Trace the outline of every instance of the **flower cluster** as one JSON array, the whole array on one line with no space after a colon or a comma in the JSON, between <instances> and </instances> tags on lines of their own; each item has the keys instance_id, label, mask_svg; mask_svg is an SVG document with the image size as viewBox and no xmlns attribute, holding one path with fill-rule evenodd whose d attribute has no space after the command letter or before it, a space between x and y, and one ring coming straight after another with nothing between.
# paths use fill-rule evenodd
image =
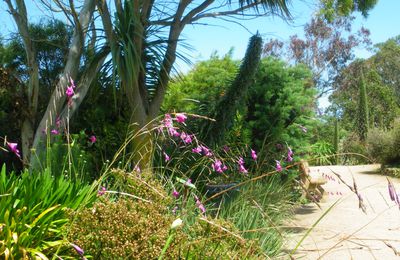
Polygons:
<instances>
[{"instance_id":1,"label":"flower cluster","mask_svg":"<svg viewBox=\"0 0 400 260\"><path fill-rule=\"evenodd\" d=\"M223 164L221 160L217 159L216 159L214 163L212 163L212 166L213 170L217 172L218 173L222 173L228 169L226 165Z\"/></svg>"},{"instance_id":2,"label":"flower cluster","mask_svg":"<svg viewBox=\"0 0 400 260\"><path fill-rule=\"evenodd\" d=\"M242 157L239 157L238 163L239 167L239 172L242 173L247 174L248 172L249 171L245 168L244 164L244 161Z\"/></svg>"}]
</instances>

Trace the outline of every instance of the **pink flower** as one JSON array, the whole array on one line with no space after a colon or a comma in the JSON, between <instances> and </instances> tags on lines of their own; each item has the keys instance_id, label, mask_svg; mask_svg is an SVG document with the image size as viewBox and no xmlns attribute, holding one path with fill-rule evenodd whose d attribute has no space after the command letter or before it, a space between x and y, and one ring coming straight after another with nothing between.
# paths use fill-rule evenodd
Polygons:
<instances>
[{"instance_id":1,"label":"pink flower","mask_svg":"<svg viewBox=\"0 0 400 260\"><path fill-rule=\"evenodd\" d=\"M18 158L21 158L20 153L20 151L18 149L18 144L16 143L8 143L7 141L7 146L8 146L10 151L14 153Z\"/></svg>"},{"instance_id":2,"label":"pink flower","mask_svg":"<svg viewBox=\"0 0 400 260\"><path fill-rule=\"evenodd\" d=\"M171 161L170 160L170 158L168 154L164 152L163 151L165 162Z\"/></svg>"},{"instance_id":3,"label":"pink flower","mask_svg":"<svg viewBox=\"0 0 400 260\"><path fill-rule=\"evenodd\" d=\"M84 254L84 250L83 249L76 245L71 243L71 245L79 255L83 256Z\"/></svg>"},{"instance_id":4,"label":"pink flower","mask_svg":"<svg viewBox=\"0 0 400 260\"><path fill-rule=\"evenodd\" d=\"M214 163L212 163L212 166L213 170L219 173L223 173L226 169L227 171L227 167L225 165L224 166L220 160L216 159Z\"/></svg>"},{"instance_id":5,"label":"pink flower","mask_svg":"<svg viewBox=\"0 0 400 260\"><path fill-rule=\"evenodd\" d=\"M172 196L176 198L177 200L179 198L180 194L178 191L174 190L172 194Z\"/></svg>"},{"instance_id":6,"label":"pink flower","mask_svg":"<svg viewBox=\"0 0 400 260\"><path fill-rule=\"evenodd\" d=\"M54 129L49 132L54 135L58 135L59 133L60 132L56 129Z\"/></svg>"},{"instance_id":7,"label":"pink flower","mask_svg":"<svg viewBox=\"0 0 400 260\"><path fill-rule=\"evenodd\" d=\"M257 155L255 150L251 149L251 156L254 161L258 160L257 159Z\"/></svg>"},{"instance_id":8,"label":"pink flower","mask_svg":"<svg viewBox=\"0 0 400 260\"><path fill-rule=\"evenodd\" d=\"M74 90L72 86L68 86L65 93L66 93L66 94L69 99L75 94L74 91Z\"/></svg>"},{"instance_id":9,"label":"pink flower","mask_svg":"<svg viewBox=\"0 0 400 260\"><path fill-rule=\"evenodd\" d=\"M225 145L223 147L223 151L227 152L231 151L230 150L229 146Z\"/></svg>"},{"instance_id":10,"label":"pink flower","mask_svg":"<svg viewBox=\"0 0 400 260\"><path fill-rule=\"evenodd\" d=\"M172 128L173 126L173 122L171 117L170 114L165 114L165 116L163 122L164 126L168 128Z\"/></svg>"},{"instance_id":11,"label":"pink flower","mask_svg":"<svg viewBox=\"0 0 400 260\"><path fill-rule=\"evenodd\" d=\"M198 147L192 149L193 154L194 153L201 154L202 150L202 146L198 146Z\"/></svg>"},{"instance_id":12,"label":"pink flower","mask_svg":"<svg viewBox=\"0 0 400 260\"><path fill-rule=\"evenodd\" d=\"M204 146L202 146L203 155L205 155L207 157L211 157L213 154L210 149Z\"/></svg>"},{"instance_id":13,"label":"pink flower","mask_svg":"<svg viewBox=\"0 0 400 260\"><path fill-rule=\"evenodd\" d=\"M288 162L292 162L293 161L293 157L292 157L294 154L290 147L288 147L288 151L286 161Z\"/></svg>"},{"instance_id":14,"label":"pink flower","mask_svg":"<svg viewBox=\"0 0 400 260\"><path fill-rule=\"evenodd\" d=\"M70 85L74 90L76 86L75 87L74 81L70 76Z\"/></svg>"},{"instance_id":15,"label":"pink flower","mask_svg":"<svg viewBox=\"0 0 400 260\"><path fill-rule=\"evenodd\" d=\"M101 196L105 194L107 190L106 189L103 185L98 192L98 196Z\"/></svg>"},{"instance_id":16,"label":"pink flower","mask_svg":"<svg viewBox=\"0 0 400 260\"><path fill-rule=\"evenodd\" d=\"M197 206L200 210L203 215L205 214L206 210L204 206L200 201L198 197L195 195L196 204Z\"/></svg>"},{"instance_id":17,"label":"pink flower","mask_svg":"<svg viewBox=\"0 0 400 260\"><path fill-rule=\"evenodd\" d=\"M239 157L238 163L239 167L239 172L242 173L247 174L248 172L249 171L245 168L244 164L244 161L242 157Z\"/></svg>"},{"instance_id":18,"label":"pink flower","mask_svg":"<svg viewBox=\"0 0 400 260\"><path fill-rule=\"evenodd\" d=\"M137 165L135 165L134 170L135 171L139 173L141 173L141 170L139 166Z\"/></svg>"},{"instance_id":19,"label":"pink flower","mask_svg":"<svg viewBox=\"0 0 400 260\"><path fill-rule=\"evenodd\" d=\"M97 140L96 136L94 135L90 136L89 139L90 143L94 144Z\"/></svg>"},{"instance_id":20,"label":"pink flower","mask_svg":"<svg viewBox=\"0 0 400 260\"><path fill-rule=\"evenodd\" d=\"M281 171L283 170L282 165L281 167L280 161L276 160L276 171L280 172Z\"/></svg>"},{"instance_id":21,"label":"pink flower","mask_svg":"<svg viewBox=\"0 0 400 260\"><path fill-rule=\"evenodd\" d=\"M189 135L184 132L182 132L180 136L182 140L185 144L189 144L193 142L192 141L191 135Z\"/></svg>"},{"instance_id":22,"label":"pink flower","mask_svg":"<svg viewBox=\"0 0 400 260\"><path fill-rule=\"evenodd\" d=\"M176 119L178 123L184 123L187 118L187 116L183 113L177 113L175 116Z\"/></svg>"},{"instance_id":23,"label":"pink flower","mask_svg":"<svg viewBox=\"0 0 400 260\"><path fill-rule=\"evenodd\" d=\"M245 165L239 165L239 172L242 173L247 174L248 172L248 170L243 166Z\"/></svg>"}]
</instances>

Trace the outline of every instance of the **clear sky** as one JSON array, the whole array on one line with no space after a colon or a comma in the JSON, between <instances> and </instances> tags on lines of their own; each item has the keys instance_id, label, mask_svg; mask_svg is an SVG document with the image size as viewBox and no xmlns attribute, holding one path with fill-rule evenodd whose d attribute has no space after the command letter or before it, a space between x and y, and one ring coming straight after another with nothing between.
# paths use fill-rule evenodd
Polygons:
<instances>
[{"instance_id":1,"label":"clear sky","mask_svg":"<svg viewBox=\"0 0 400 260\"><path fill-rule=\"evenodd\" d=\"M199 25L186 28L184 34L187 43L195 49L190 52L193 61L207 59L214 50L221 54L227 53L230 48L234 47L234 57L240 60L243 56L250 36L258 30L264 38L276 38L284 41L294 34L302 35L303 25L309 21L316 8L315 4L309 3L317 1L298 1L294 0L291 10L294 17L293 23L289 24L276 17L274 18L269 17L259 18L255 20L241 22L247 29L239 25L215 19L202 20L215 26L205 26ZM363 26L371 30L371 37L373 44L383 42L392 37L400 35L400 0L378 0L377 4L366 19L357 14L353 29L357 29ZM357 50L355 55L361 58L367 58L370 54L365 50Z\"/></svg>"},{"instance_id":2,"label":"clear sky","mask_svg":"<svg viewBox=\"0 0 400 260\"><path fill-rule=\"evenodd\" d=\"M277 38L281 40L287 40L290 35L296 34L301 35L303 30L303 25L309 21L314 11L316 10L315 1L309 0L292 0L291 12L294 17L293 22L289 24L276 17L268 17L258 18L254 20L241 22L243 26L211 18L206 20L200 20L210 25L206 26L202 25L189 26L185 29L183 34L186 43L193 48L189 51L179 48L194 62L209 58L212 52L216 51L221 54L226 54L233 46L234 50L234 58L241 59L243 56L250 36L258 31L264 38ZM365 19L358 15L353 28L355 29L359 28L363 25L371 31L371 38L374 43L378 43L400 34L400 0L379 0L376 6L370 13L369 17ZM0 23L1 29L0 34L5 36L10 32L15 31L15 26L9 14L6 12L7 8L4 1L0 1ZM39 10L39 0L26 0L30 19L37 20L47 13L43 10ZM363 58L368 57L369 54L364 50L357 50L356 55ZM186 71L190 67L180 62L180 69Z\"/></svg>"}]
</instances>

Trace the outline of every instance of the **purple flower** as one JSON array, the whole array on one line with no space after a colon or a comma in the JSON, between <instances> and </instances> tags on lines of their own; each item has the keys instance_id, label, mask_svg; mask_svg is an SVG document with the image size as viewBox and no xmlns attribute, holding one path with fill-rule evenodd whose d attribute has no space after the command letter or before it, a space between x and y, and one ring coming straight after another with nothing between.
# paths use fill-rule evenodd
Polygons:
<instances>
[{"instance_id":1,"label":"purple flower","mask_svg":"<svg viewBox=\"0 0 400 260\"><path fill-rule=\"evenodd\" d=\"M189 135L184 132L182 132L180 136L183 142L187 144L193 143L192 142L192 140L191 135Z\"/></svg>"},{"instance_id":2,"label":"purple flower","mask_svg":"<svg viewBox=\"0 0 400 260\"><path fill-rule=\"evenodd\" d=\"M245 165L239 165L239 172L242 173L247 174L248 172L248 170L243 166Z\"/></svg>"},{"instance_id":3,"label":"purple flower","mask_svg":"<svg viewBox=\"0 0 400 260\"><path fill-rule=\"evenodd\" d=\"M275 159L276 163L276 171L277 171L279 172L283 170L282 165L281 167L280 161L276 160Z\"/></svg>"},{"instance_id":4,"label":"purple flower","mask_svg":"<svg viewBox=\"0 0 400 260\"><path fill-rule=\"evenodd\" d=\"M251 149L251 156L254 161L258 160L257 159L257 155L255 150Z\"/></svg>"},{"instance_id":5,"label":"purple flower","mask_svg":"<svg viewBox=\"0 0 400 260\"><path fill-rule=\"evenodd\" d=\"M69 99L75 94L74 91L74 90L72 86L68 86L65 93L66 93L66 94Z\"/></svg>"},{"instance_id":6,"label":"purple flower","mask_svg":"<svg viewBox=\"0 0 400 260\"><path fill-rule=\"evenodd\" d=\"M177 213L175 212L179 209L178 206L176 206L172 209L172 213L175 214Z\"/></svg>"},{"instance_id":7,"label":"purple flower","mask_svg":"<svg viewBox=\"0 0 400 260\"><path fill-rule=\"evenodd\" d=\"M60 132L56 129L54 129L49 132L54 135L58 135L59 133Z\"/></svg>"},{"instance_id":8,"label":"purple flower","mask_svg":"<svg viewBox=\"0 0 400 260\"><path fill-rule=\"evenodd\" d=\"M176 198L177 200L179 198L180 194L178 191L174 190L172 194L172 196Z\"/></svg>"},{"instance_id":9,"label":"purple flower","mask_svg":"<svg viewBox=\"0 0 400 260\"><path fill-rule=\"evenodd\" d=\"M73 244L71 242L71 245L80 256L83 256L84 254L84 250L78 246L79 245Z\"/></svg>"},{"instance_id":10,"label":"purple flower","mask_svg":"<svg viewBox=\"0 0 400 260\"><path fill-rule=\"evenodd\" d=\"M175 114L175 117L178 123L184 123L187 118L187 116L183 113L179 113Z\"/></svg>"},{"instance_id":11,"label":"purple flower","mask_svg":"<svg viewBox=\"0 0 400 260\"><path fill-rule=\"evenodd\" d=\"M198 146L198 147L192 149L193 154L194 153L201 154L202 150L202 146Z\"/></svg>"},{"instance_id":12,"label":"purple flower","mask_svg":"<svg viewBox=\"0 0 400 260\"><path fill-rule=\"evenodd\" d=\"M288 151L286 161L291 162L293 161L293 157L292 157L294 154L290 147L288 147Z\"/></svg>"},{"instance_id":13,"label":"purple flower","mask_svg":"<svg viewBox=\"0 0 400 260\"><path fill-rule=\"evenodd\" d=\"M14 153L18 158L21 158L20 153L20 151L18 149L18 144L16 143L11 143L7 142L7 146L8 146L10 151Z\"/></svg>"},{"instance_id":14,"label":"purple flower","mask_svg":"<svg viewBox=\"0 0 400 260\"><path fill-rule=\"evenodd\" d=\"M98 192L98 196L101 196L105 194L107 190L106 189L103 185Z\"/></svg>"},{"instance_id":15,"label":"purple flower","mask_svg":"<svg viewBox=\"0 0 400 260\"><path fill-rule=\"evenodd\" d=\"M388 179L387 178L388 182L388 188L390 199L400 206L400 200L399 196L396 192L395 188L392 182Z\"/></svg>"},{"instance_id":16,"label":"purple flower","mask_svg":"<svg viewBox=\"0 0 400 260\"><path fill-rule=\"evenodd\" d=\"M74 90L76 86L75 85L74 81L70 76L70 85Z\"/></svg>"},{"instance_id":17,"label":"purple flower","mask_svg":"<svg viewBox=\"0 0 400 260\"><path fill-rule=\"evenodd\" d=\"M141 170L139 166L137 165L135 165L134 170L135 171L139 173L141 173Z\"/></svg>"},{"instance_id":18,"label":"purple flower","mask_svg":"<svg viewBox=\"0 0 400 260\"><path fill-rule=\"evenodd\" d=\"M206 210L204 206L200 201L198 197L195 195L196 204L197 206L200 210L203 215L205 214Z\"/></svg>"},{"instance_id":19,"label":"purple flower","mask_svg":"<svg viewBox=\"0 0 400 260\"><path fill-rule=\"evenodd\" d=\"M226 169L227 171L227 167L224 165L223 164L220 160L216 159L214 163L212 163L212 166L213 170L219 173L223 173Z\"/></svg>"},{"instance_id":20,"label":"purple flower","mask_svg":"<svg viewBox=\"0 0 400 260\"><path fill-rule=\"evenodd\" d=\"M97 140L96 136L94 135L90 136L89 139L90 143L94 144Z\"/></svg>"},{"instance_id":21,"label":"purple flower","mask_svg":"<svg viewBox=\"0 0 400 260\"><path fill-rule=\"evenodd\" d=\"M173 122L171 117L170 114L165 114L165 116L163 122L164 126L168 128L172 128L173 126Z\"/></svg>"},{"instance_id":22,"label":"purple flower","mask_svg":"<svg viewBox=\"0 0 400 260\"><path fill-rule=\"evenodd\" d=\"M208 157L211 157L213 154L210 149L205 146L201 145L202 150L203 154L204 155Z\"/></svg>"},{"instance_id":23,"label":"purple flower","mask_svg":"<svg viewBox=\"0 0 400 260\"><path fill-rule=\"evenodd\" d=\"M170 158L168 154L164 152L163 151L165 162L171 161L170 160Z\"/></svg>"}]
</instances>

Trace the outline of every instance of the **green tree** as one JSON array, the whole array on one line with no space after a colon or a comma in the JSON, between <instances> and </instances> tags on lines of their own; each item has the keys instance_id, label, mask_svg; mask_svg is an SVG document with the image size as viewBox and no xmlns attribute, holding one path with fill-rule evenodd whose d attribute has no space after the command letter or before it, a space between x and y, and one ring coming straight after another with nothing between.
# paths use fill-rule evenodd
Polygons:
<instances>
[{"instance_id":1,"label":"green tree","mask_svg":"<svg viewBox=\"0 0 400 260\"><path fill-rule=\"evenodd\" d=\"M313 119L315 108L314 96L316 93L312 83L312 75L310 70L304 65L299 65L292 67L277 59L271 58L266 58L261 61L256 77L255 83L250 90L247 108L247 116L245 120L247 127L251 132L251 138L253 147L260 151L264 151L266 155L280 151L287 144L291 146L296 152L304 151L309 141L310 133L304 133L306 128L308 132L312 132Z\"/></svg>"}]
</instances>

